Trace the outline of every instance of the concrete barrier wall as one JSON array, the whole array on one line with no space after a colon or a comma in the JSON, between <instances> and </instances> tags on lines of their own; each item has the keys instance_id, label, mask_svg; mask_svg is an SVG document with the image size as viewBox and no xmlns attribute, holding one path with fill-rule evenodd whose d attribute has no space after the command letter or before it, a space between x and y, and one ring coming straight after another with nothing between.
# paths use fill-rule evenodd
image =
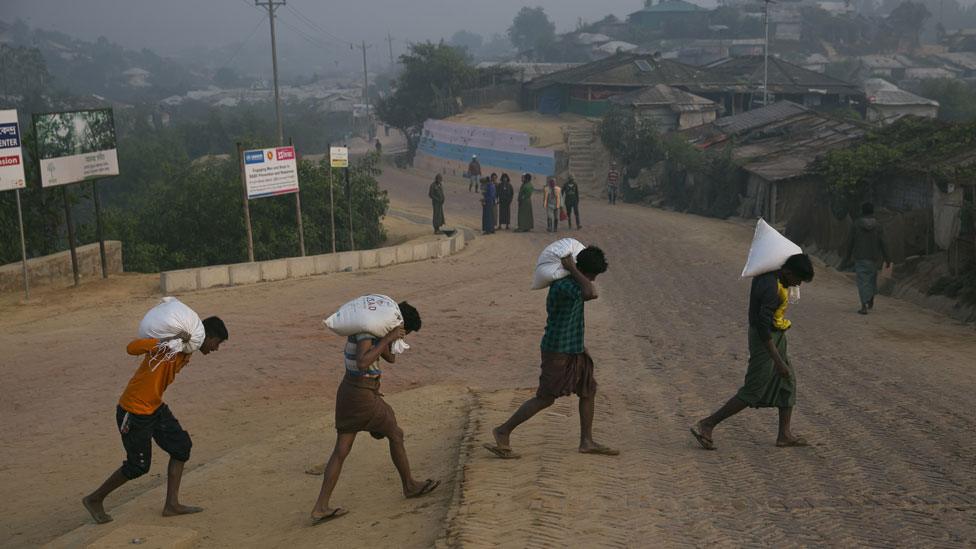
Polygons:
<instances>
[{"instance_id":1,"label":"concrete barrier wall","mask_svg":"<svg viewBox=\"0 0 976 549\"><path fill-rule=\"evenodd\" d=\"M369 250L293 258L227 265L223 265L164 272L160 274L160 286L164 294L181 293L222 286L232 286L305 277L340 272L350 272L443 257L458 253L467 245L463 231L459 231L451 237L422 243L408 243L397 246ZM97 245L95 256L97 262Z\"/></svg>"},{"instance_id":2,"label":"concrete barrier wall","mask_svg":"<svg viewBox=\"0 0 976 549\"><path fill-rule=\"evenodd\" d=\"M28 260L28 275L31 286L55 285L66 286L73 284L73 275L69 250ZM86 278L101 276L101 267L99 245L95 243L76 248L78 260L80 276ZM20 262L0 266L0 292L16 291L23 288L22 266ZM123 273L122 246L120 241L105 241L109 275Z\"/></svg>"}]
</instances>

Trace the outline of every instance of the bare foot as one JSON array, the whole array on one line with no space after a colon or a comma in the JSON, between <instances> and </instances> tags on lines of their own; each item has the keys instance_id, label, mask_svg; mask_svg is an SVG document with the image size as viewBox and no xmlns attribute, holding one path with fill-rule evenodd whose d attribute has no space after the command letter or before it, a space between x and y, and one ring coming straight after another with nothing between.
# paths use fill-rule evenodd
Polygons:
<instances>
[{"instance_id":1,"label":"bare foot","mask_svg":"<svg viewBox=\"0 0 976 549\"><path fill-rule=\"evenodd\" d=\"M204 510L202 507L190 506L179 504L171 505L167 504L164 508L162 514L164 517L175 516L199 513Z\"/></svg>"},{"instance_id":2,"label":"bare foot","mask_svg":"<svg viewBox=\"0 0 976 549\"><path fill-rule=\"evenodd\" d=\"M591 441L580 445L579 449L579 453L613 456L619 455L620 451Z\"/></svg>"},{"instance_id":3,"label":"bare foot","mask_svg":"<svg viewBox=\"0 0 976 549\"><path fill-rule=\"evenodd\" d=\"M499 449L507 450L511 450L510 441L510 433L501 433L498 426L491 431L495 440L496 444Z\"/></svg>"},{"instance_id":4,"label":"bare foot","mask_svg":"<svg viewBox=\"0 0 976 549\"><path fill-rule=\"evenodd\" d=\"M104 524L113 521L113 518L105 512L102 501L95 500L89 496L84 497L81 502L97 524Z\"/></svg>"}]
</instances>

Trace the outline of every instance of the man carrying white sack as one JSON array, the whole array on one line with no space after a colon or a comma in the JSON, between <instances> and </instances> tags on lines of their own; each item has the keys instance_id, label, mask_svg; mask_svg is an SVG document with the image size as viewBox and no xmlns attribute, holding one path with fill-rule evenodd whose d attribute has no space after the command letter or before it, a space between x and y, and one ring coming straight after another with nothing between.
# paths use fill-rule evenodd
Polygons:
<instances>
[{"instance_id":1,"label":"man carrying white sack","mask_svg":"<svg viewBox=\"0 0 976 549\"><path fill-rule=\"evenodd\" d=\"M349 513L343 507L330 507L330 498L335 488L344 462L350 452L358 432L365 431L377 439L388 438L392 460L401 478L403 494L408 498L415 498L430 494L441 482L430 479L419 483L412 476L404 444L404 433L398 425L393 409L384 400L379 390L381 376L380 359L392 364L397 360L392 346L404 336L421 328L421 319L417 310L405 301L397 305L404 321L379 339L368 332L348 336L344 353L345 375L337 391L335 413L336 445L324 469L324 477L320 493L311 513L312 525L318 525ZM318 473L314 468L309 473Z\"/></svg>"},{"instance_id":2,"label":"man carrying white sack","mask_svg":"<svg viewBox=\"0 0 976 549\"><path fill-rule=\"evenodd\" d=\"M592 430L597 383L594 377L594 364L584 344L584 302L598 298L594 281L598 275L606 272L608 265L603 251L594 245L580 250L574 261L572 254L562 258L562 266L570 275L550 283L546 305L548 317L545 332L541 342L541 371L536 395L527 401L503 424L493 429L494 444L484 444L485 448L500 459L514 459L520 457L510 446L510 435L517 427L554 403L555 399L573 394L579 396L580 432L579 453L617 456L619 451L594 442Z\"/></svg>"},{"instance_id":3,"label":"man carrying white sack","mask_svg":"<svg viewBox=\"0 0 976 549\"><path fill-rule=\"evenodd\" d=\"M717 411L691 428L692 434L704 449L714 451L713 430L718 424L749 407L755 408L776 407L779 412L779 427L776 447L808 446L803 438L794 435L791 430L791 419L796 400L796 384L795 373L787 355L787 341L786 332L791 328L791 322L784 317L789 301L789 287L799 287L801 283L813 281L814 271L809 256L801 253L790 256L780 268L754 277L751 286L748 315L748 345L750 357L744 383L735 396Z\"/></svg>"},{"instance_id":4,"label":"man carrying white sack","mask_svg":"<svg viewBox=\"0 0 976 549\"><path fill-rule=\"evenodd\" d=\"M164 339L152 337L137 339L127 345L128 355L143 356L142 363L129 382L118 402L116 418L126 456L125 462L99 488L83 499L83 504L97 524L102 524L114 520L104 510L103 502L106 496L127 482L147 473L150 468L152 444L153 440L169 457L166 500L162 516L173 516L201 512L201 508L180 504L179 493L184 465L189 458L192 445L191 437L182 427L162 398L164 391L174 381L176 374L188 365L191 356L189 352L171 352L173 348L184 349L192 336L184 332ZM202 320L203 338L198 350L204 355L218 351L222 342L228 340L228 332L222 320L215 316ZM200 322L194 313L193 318Z\"/></svg>"}]
</instances>

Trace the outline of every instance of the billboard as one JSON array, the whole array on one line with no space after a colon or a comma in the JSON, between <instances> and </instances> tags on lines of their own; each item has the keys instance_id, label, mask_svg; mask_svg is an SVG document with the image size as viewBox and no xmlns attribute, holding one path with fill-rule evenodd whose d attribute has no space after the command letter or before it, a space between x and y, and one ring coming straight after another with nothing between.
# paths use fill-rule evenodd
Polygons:
<instances>
[{"instance_id":1,"label":"billboard","mask_svg":"<svg viewBox=\"0 0 976 549\"><path fill-rule=\"evenodd\" d=\"M49 187L119 175L116 138L112 109L89 110L34 114L33 121L37 143L42 186Z\"/></svg>"},{"instance_id":2,"label":"billboard","mask_svg":"<svg viewBox=\"0 0 976 549\"><path fill-rule=\"evenodd\" d=\"M348 159L348 147L330 147L330 166L334 168L348 168L349 164Z\"/></svg>"},{"instance_id":3,"label":"billboard","mask_svg":"<svg viewBox=\"0 0 976 549\"><path fill-rule=\"evenodd\" d=\"M244 173L248 199L267 197L299 192L299 186L295 150L293 146L264 149L248 150L244 151Z\"/></svg>"},{"instance_id":4,"label":"billboard","mask_svg":"<svg viewBox=\"0 0 976 549\"><path fill-rule=\"evenodd\" d=\"M19 189L25 188L25 176L21 146L21 139L16 110L0 110L0 191Z\"/></svg>"}]
</instances>

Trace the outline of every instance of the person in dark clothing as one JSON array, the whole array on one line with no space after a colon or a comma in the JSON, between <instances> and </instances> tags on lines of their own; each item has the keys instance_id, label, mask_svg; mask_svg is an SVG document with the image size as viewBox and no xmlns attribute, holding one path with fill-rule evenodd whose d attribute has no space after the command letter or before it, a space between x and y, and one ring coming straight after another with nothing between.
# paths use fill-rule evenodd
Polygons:
<instances>
[{"instance_id":1,"label":"person in dark clothing","mask_svg":"<svg viewBox=\"0 0 976 549\"><path fill-rule=\"evenodd\" d=\"M495 234L494 204L497 198L495 185L488 176L482 179L481 183L483 191L481 200L482 208L482 230L484 235Z\"/></svg>"},{"instance_id":2,"label":"person in dark clothing","mask_svg":"<svg viewBox=\"0 0 976 549\"><path fill-rule=\"evenodd\" d=\"M796 399L796 383L794 369L787 355L787 343L786 332L792 325L784 316L789 302L789 288L812 280L814 275L812 263L806 254L797 254L790 257L779 270L753 277L750 295L748 315L748 344L750 356L744 383L735 396L712 415L700 421L691 428L691 432L700 445L707 450L714 450L712 431L718 424L748 407L776 407L779 411L779 428L776 447L796 447L809 445L802 437L796 436L791 432L791 418Z\"/></svg>"},{"instance_id":3,"label":"person in dark clothing","mask_svg":"<svg viewBox=\"0 0 976 549\"><path fill-rule=\"evenodd\" d=\"M467 171L467 177L469 181L469 191L480 192L481 166L476 155L473 155L471 160L469 163Z\"/></svg>"},{"instance_id":4,"label":"person in dark clothing","mask_svg":"<svg viewBox=\"0 0 976 549\"><path fill-rule=\"evenodd\" d=\"M571 174L563 187L563 204L566 210L568 224L571 229L572 227L574 213L576 218L577 229L581 229L579 210L579 189Z\"/></svg>"},{"instance_id":5,"label":"person in dark clothing","mask_svg":"<svg viewBox=\"0 0 976 549\"><path fill-rule=\"evenodd\" d=\"M434 181L429 188L429 197L432 201L433 214L432 218L432 222L435 234L440 233L440 227L445 224L444 207L445 197L442 184L442 174L437 174Z\"/></svg>"},{"instance_id":6,"label":"person in dark clothing","mask_svg":"<svg viewBox=\"0 0 976 549\"><path fill-rule=\"evenodd\" d=\"M872 203L868 202L862 205L862 216L855 221L849 240L845 263L849 264L853 261L857 279L857 285L861 306L859 314L866 315L874 305L874 299L877 293L877 284L878 268L883 263L887 268L891 263L884 237L883 228L874 216L874 207Z\"/></svg>"},{"instance_id":7,"label":"person in dark clothing","mask_svg":"<svg viewBox=\"0 0 976 549\"><path fill-rule=\"evenodd\" d=\"M499 207L498 227L505 226L506 230L510 230L511 216L511 207L514 196L514 189L511 184L509 175L504 172L501 176L500 182L497 188Z\"/></svg>"}]
</instances>

